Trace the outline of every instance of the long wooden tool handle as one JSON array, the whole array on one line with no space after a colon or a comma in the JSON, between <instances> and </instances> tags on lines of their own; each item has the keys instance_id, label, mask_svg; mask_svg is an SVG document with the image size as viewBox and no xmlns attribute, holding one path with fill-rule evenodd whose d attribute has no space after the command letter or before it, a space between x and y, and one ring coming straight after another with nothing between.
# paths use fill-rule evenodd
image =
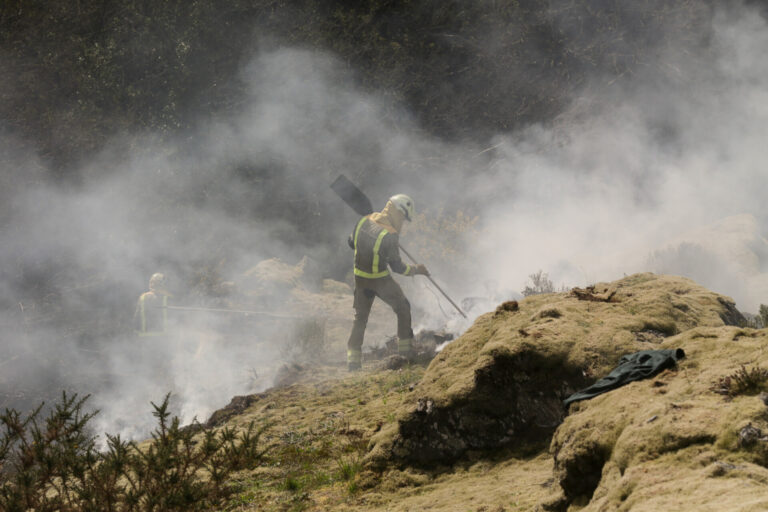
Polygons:
<instances>
[{"instance_id":1,"label":"long wooden tool handle","mask_svg":"<svg viewBox=\"0 0 768 512\"><path fill-rule=\"evenodd\" d=\"M442 289L432 278L432 277L428 275L426 276L429 280L437 289L450 303L464 318L468 318L466 315ZM415 264L417 263L414 257L401 245L399 245L400 248L407 257Z\"/></svg>"}]
</instances>

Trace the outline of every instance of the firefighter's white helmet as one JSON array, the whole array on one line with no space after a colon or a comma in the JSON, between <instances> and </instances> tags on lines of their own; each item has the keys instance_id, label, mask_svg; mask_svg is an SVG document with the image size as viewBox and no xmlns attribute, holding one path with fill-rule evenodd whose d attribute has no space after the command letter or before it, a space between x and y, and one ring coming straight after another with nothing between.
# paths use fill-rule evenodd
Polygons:
<instances>
[{"instance_id":1,"label":"firefighter's white helmet","mask_svg":"<svg viewBox=\"0 0 768 512\"><path fill-rule=\"evenodd\" d=\"M149 288L153 291L158 290L162 290L166 288L166 279L163 273L156 273L151 276L149 283Z\"/></svg>"},{"instance_id":2,"label":"firefighter's white helmet","mask_svg":"<svg viewBox=\"0 0 768 512\"><path fill-rule=\"evenodd\" d=\"M414 203L412 199L407 195L403 194L396 194L389 199L405 216L406 220L411 221L415 214Z\"/></svg>"}]
</instances>

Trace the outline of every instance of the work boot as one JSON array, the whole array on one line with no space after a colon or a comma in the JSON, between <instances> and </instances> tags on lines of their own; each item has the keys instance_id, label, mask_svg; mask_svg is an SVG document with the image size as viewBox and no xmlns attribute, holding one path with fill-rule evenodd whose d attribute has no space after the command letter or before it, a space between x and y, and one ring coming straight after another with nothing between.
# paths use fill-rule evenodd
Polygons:
<instances>
[{"instance_id":1,"label":"work boot","mask_svg":"<svg viewBox=\"0 0 768 512\"><path fill-rule=\"evenodd\" d=\"M348 371L357 371L361 370L362 366L361 364L362 360L362 351L354 349L347 349L347 355Z\"/></svg>"}]
</instances>

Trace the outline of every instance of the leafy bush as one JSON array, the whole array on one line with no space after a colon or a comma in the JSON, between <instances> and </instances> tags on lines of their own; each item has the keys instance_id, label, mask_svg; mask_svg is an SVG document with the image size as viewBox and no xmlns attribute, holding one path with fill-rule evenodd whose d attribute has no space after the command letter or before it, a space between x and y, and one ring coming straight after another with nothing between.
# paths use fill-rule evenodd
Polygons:
<instances>
[{"instance_id":1,"label":"leafy bush","mask_svg":"<svg viewBox=\"0 0 768 512\"><path fill-rule=\"evenodd\" d=\"M107 434L107 448L100 452L87 428L88 422L96 413L83 413L82 408L88 397L80 398L63 393L60 403L56 404L44 420L40 419L42 405L25 418L15 410L7 410L0 417L3 430L0 440L0 511L59 511L74 512L97 511L133 512L205 510L222 502L229 492L225 482L232 471L258 465L265 453L258 442L266 427L257 428L253 422L243 431L238 433L232 428L205 430L198 425L181 429L178 418L169 419L168 394L160 405L152 404L159 424L146 448Z\"/></svg>"},{"instance_id":2,"label":"leafy bush","mask_svg":"<svg viewBox=\"0 0 768 512\"><path fill-rule=\"evenodd\" d=\"M362 465L359 459L347 460L348 459L339 458L337 462L339 469L339 475L342 480L347 481L353 479L355 475L359 472L362 467Z\"/></svg>"}]
</instances>

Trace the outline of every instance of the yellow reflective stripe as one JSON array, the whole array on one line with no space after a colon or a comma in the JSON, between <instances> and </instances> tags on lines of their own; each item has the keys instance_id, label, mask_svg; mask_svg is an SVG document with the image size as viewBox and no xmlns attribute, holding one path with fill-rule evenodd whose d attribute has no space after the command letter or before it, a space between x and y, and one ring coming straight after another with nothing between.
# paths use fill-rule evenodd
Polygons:
<instances>
[{"instance_id":1,"label":"yellow reflective stripe","mask_svg":"<svg viewBox=\"0 0 768 512\"><path fill-rule=\"evenodd\" d=\"M389 232L385 229L382 229L381 233L378 236L373 249L373 258L372 273L375 274L379 273L379 265L380 257L379 252L382 241L384 237Z\"/></svg>"},{"instance_id":2,"label":"yellow reflective stripe","mask_svg":"<svg viewBox=\"0 0 768 512\"><path fill-rule=\"evenodd\" d=\"M378 271L379 256L378 252L383 236L388 233L384 229L377 239L374 248L373 272L367 272L357 268L356 266L354 269L354 274L364 278L374 279L384 277L389 275L389 270ZM355 230L353 242L355 249L355 260L357 260L358 243L357 243L359 232L362 226L367 219L367 217L363 217L359 222Z\"/></svg>"},{"instance_id":3,"label":"yellow reflective stripe","mask_svg":"<svg viewBox=\"0 0 768 512\"><path fill-rule=\"evenodd\" d=\"M139 336L156 336L165 334L167 323L167 304L168 296L163 295L162 300L162 331L147 331L146 318L145 295L142 295L139 300L139 304L141 324L141 328L139 332Z\"/></svg>"},{"instance_id":4,"label":"yellow reflective stripe","mask_svg":"<svg viewBox=\"0 0 768 512\"><path fill-rule=\"evenodd\" d=\"M385 270L377 273L369 273L361 270L357 268L354 269L354 274L358 276L366 278L373 279L384 277L390 274L389 270Z\"/></svg>"},{"instance_id":5,"label":"yellow reflective stripe","mask_svg":"<svg viewBox=\"0 0 768 512\"><path fill-rule=\"evenodd\" d=\"M163 295L162 306L163 307L162 314L162 332L166 332L165 331L167 327L167 303L168 297L165 295Z\"/></svg>"},{"instance_id":6,"label":"yellow reflective stripe","mask_svg":"<svg viewBox=\"0 0 768 512\"><path fill-rule=\"evenodd\" d=\"M355 257L357 254L357 241L359 232L362 226L366 219L366 217L363 217L359 222L355 230L354 238L353 243L355 247Z\"/></svg>"},{"instance_id":7,"label":"yellow reflective stripe","mask_svg":"<svg viewBox=\"0 0 768 512\"><path fill-rule=\"evenodd\" d=\"M406 269L404 273L405 276L409 276L411 274L412 268L409 264L406 264Z\"/></svg>"},{"instance_id":8,"label":"yellow reflective stripe","mask_svg":"<svg viewBox=\"0 0 768 512\"><path fill-rule=\"evenodd\" d=\"M146 324L145 301L145 297L146 296L142 295L139 300L140 306L141 328L141 332L146 332Z\"/></svg>"},{"instance_id":9,"label":"yellow reflective stripe","mask_svg":"<svg viewBox=\"0 0 768 512\"><path fill-rule=\"evenodd\" d=\"M358 363L361 362L362 358L362 350L348 349L347 352L347 361L350 362L354 362Z\"/></svg>"},{"instance_id":10,"label":"yellow reflective stripe","mask_svg":"<svg viewBox=\"0 0 768 512\"><path fill-rule=\"evenodd\" d=\"M357 259L358 249L358 245L357 241L359 232L362 226L366 219L366 217L362 217L355 229L353 240L354 252L354 260L356 263ZM354 270L355 274L357 274L357 269L355 265Z\"/></svg>"}]
</instances>

